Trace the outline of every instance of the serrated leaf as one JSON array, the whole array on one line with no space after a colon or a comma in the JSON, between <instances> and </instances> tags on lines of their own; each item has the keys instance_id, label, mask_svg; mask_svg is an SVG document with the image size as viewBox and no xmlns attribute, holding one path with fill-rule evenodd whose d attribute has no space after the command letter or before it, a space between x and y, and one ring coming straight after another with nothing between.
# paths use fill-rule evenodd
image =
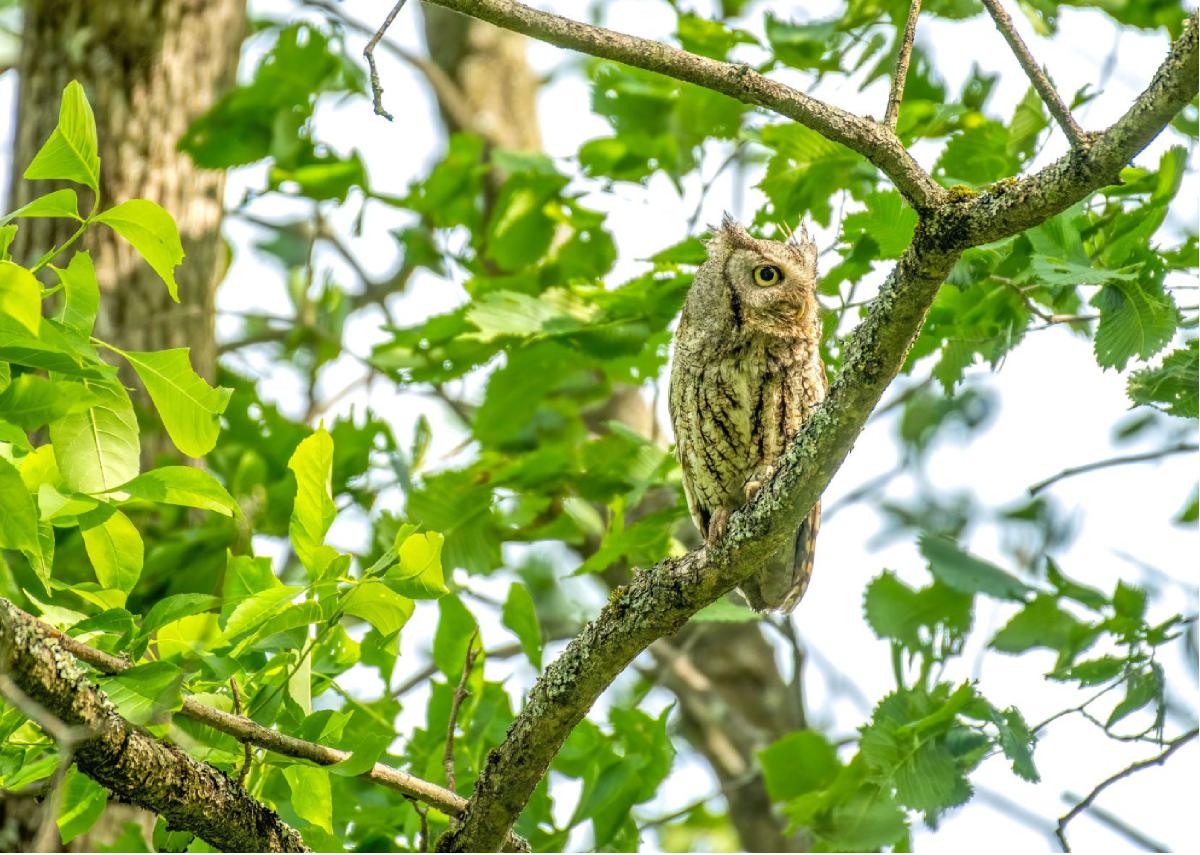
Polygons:
<instances>
[{"instance_id":1,"label":"serrated leaf","mask_svg":"<svg viewBox=\"0 0 1200 855\"><path fill-rule=\"evenodd\" d=\"M1034 764L1032 750L1036 740L1020 712L1014 706L1001 712L992 708L990 712L993 724L997 727L999 743L1003 752L1012 762L1013 772L1025 780L1034 783L1039 781L1040 777Z\"/></svg>"},{"instance_id":2,"label":"serrated leaf","mask_svg":"<svg viewBox=\"0 0 1200 855\"><path fill-rule=\"evenodd\" d=\"M182 693L183 672L175 664L164 661L157 661L136 666L114 676L98 678L102 688L117 707L123 717L137 725L145 725L160 721L169 713L179 710L182 706Z\"/></svg>"},{"instance_id":3,"label":"serrated leaf","mask_svg":"<svg viewBox=\"0 0 1200 855\"><path fill-rule=\"evenodd\" d=\"M139 532L125 514L115 509L102 523L81 530L86 551L95 571L97 579L102 587L129 593L140 577L143 568L144 546Z\"/></svg>"},{"instance_id":4,"label":"serrated leaf","mask_svg":"<svg viewBox=\"0 0 1200 855\"><path fill-rule=\"evenodd\" d=\"M1022 601L1033 589L995 565L961 550L952 540L928 533L922 533L918 543L921 554L929 561L931 573L952 588L964 593L982 593L1000 599Z\"/></svg>"},{"instance_id":5,"label":"serrated leaf","mask_svg":"<svg viewBox=\"0 0 1200 855\"><path fill-rule=\"evenodd\" d=\"M396 548L398 563L387 571L384 577L389 587L404 596L419 599L435 599L449 592L444 581L441 555L444 538L437 532L405 534L402 541L397 535Z\"/></svg>"},{"instance_id":6,"label":"serrated leaf","mask_svg":"<svg viewBox=\"0 0 1200 855\"><path fill-rule=\"evenodd\" d=\"M310 580L319 577L336 555L335 551L324 544L324 539L337 513L331 493L333 450L333 439L324 428L319 428L299 444L288 462L288 468L294 473L297 489L289 525L289 535L297 556L308 571Z\"/></svg>"},{"instance_id":7,"label":"serrated leaf","mask_svg":"<svg viewBox=\"0 0 1200 855\"><path fill-rule=\"evenodd\" d=\"M414 601L397 593L387 585L377 580L365 580L357 583L347 594L342 604L344 613L361 618L369 623L385 637L390 636L402 629L414 612Z\"/></svg>"},{"instance_id":8,"label":"serrated leaf","mask_svg":"<svg viewBox=\"0 0 1200 855\"><path fill-rule=\"evenodd\" d=\"M502 623L516 635L523 651L535 669L540 671L542 660L542 635L533 600L527 588L522 584L515 582L511 585L502 610Z\"/></svg>"},{"instance_id":9,"label":"serrated leaf","mask_svg":"<svg viewBox=\"0 0 1200 855\"><path fill-rule=\"evenodd\" d=\"M1132 673L1127 682L1126 694L1122 701L1116 705L1106 722L1106 727L1111 727L1128 716L1153 702L1157 702L1161 706L1163 690L1163 675L1161 666L1156 663L1149 668Z\"/></svg>"},{"instance_id":10,"label":"serrated leaf","mask_svg":"<svg viewBox=\"0 0 1200 855\"><path fill-rule=\"evenodd\" d=\"M106 224L128 241L165 283L172 299L179 303L178 286L174 277L174 268L182 262L184 254L175 222L171 215L155 203L145 199L130 199L96 216L93 221Z\"/></svg>"},{"instance_id":11,"label":"serrated leaf","mask_svg":"<svg viewBox=\"0 0 1200 855\"><path fill-rule=\"evenodd\" d=\"M864 614L874 633L880 638L898 641L911 649L919 649L924 643L919 630L943 625L957 636L965 636L971 627L973 599L971 594L961 592L938 580L926 588L914 590L901 581L890 571L886 571L869 584L864 595Z\"/></svg>"},{"instance_id":12,"label":"serrated leaf","mask_svg":"<svg viewBox=\"0 0 1200 855\"><path fill-rule=\"evenodd\" d=\"M1179 317L1175 303L1160 285L1139 280L1106 284L1093 298L1091 304L1101 311L1094 342L1094 351L1099 365L1123 370L1131 358L1149 359L1169 343L1175 333Z\"/></svg>"},{"instance_id":13,"label":"serrated leaf","mask_svg":"<svg viewBox=\"0 0 1200 855\"><path fill-rule=\"evenodd\" d=\"M89 187L94 191L98 191L100 163L94 115L81 85L73 79L65 88L62 96L57 126L23 174L25 179L60 179L73 181Z\"/></svg>"},{"instance_id":14,"label":"serrated leaf","mask_svg":"<svg viewBox=\"0 0 1200 855\"><path fill-rule=\"evenodd\" d=\"M1183 346L1174 350L1166 356L1158 367L1142 369L1131 374L1127 384L1127 393L1133 403L1154 406L1171 415L1187 418L1197 418L1200 414L1200 348L1200 341L1193 339Z\"/></svg>"},{"instance_id":15,"label":"serrated leaf","mask_svg":"<svg viewBox=\"0 0 1200 855\"><path fill-rule=\"evenodd\" d=\"M220 430L219 417L228 404L233 389L222 387L213 388L194 372L189 359L189 348L175 348L156 352L132 352L118 351L130 364L143 382L175 446L183 453L191 457L202 457L214 448Z\"/></svg>"},{"instance_id":16,"label":"serrated leaf","mask_svg":"<svg viewBox=\"0 0 1200 855\"><path fill-rule=\"evenodd\" d=\"M154 502L211 510L232 517L240 513L240 506L210 472L192 467L182 466L167 466L151 470L116 488L114 493L126 493L132 497Z\"/></svg>"},{"instance_id":17,"label":"serrated leaf","mask_svg":"<svg viewBox=\"0 0 1200 855\"><path fill-rule=\"evenodd\" d=\"M864 236L871 238L878 247L877 257L885 259L899 258L912 239L918 219L916 212L904 202L900 194L894 191L870 193L863 200L867 210L850 214L843 219L842 240L851 245L855 244Z\"/></svg>"},{"instance_id":18,"label":"serrated leaf","mask_svg":"<svg viewBox=\"0 0 1200 855\"><path fill-rule=\"evenodd\" d=\"M88 493L107 492L136 477L140 466L140 441L136 417L127 392L118 382L83 379L85 385L98 402L81 413L69 414L50 424L49 431L59 469L67 486L79 492Z\"/></svg>"},{"instance_id":19,"label":"serrated leaf","mask_svg":"<svg viewBox=\"0 0 1200 855\"><path fill-rule=\"evenodd\" d=\"M79 220L77 196L74 190L69 188L63 188L37 198L0 218L0 226L16 218L70 218Z\"/></svg>"},{"instance_id":20,"label":"serrated leaf","mask_svg":"<svg viewBox=\"0 0 1200 855\"><path fill-rule=\"evenodd\" d=\"M1010 620L993 638L990 644L994 649L1007 653L1020 653L1035 647L1044 647L1061 652L1072 651L1091 635L1091 628L1060 608L1055 597L1044 594L1040 594Z\"/></svg>"},{"instance_id":21,"label":"serrated leaf","mask_svg":"<svg viewBox=\"0 0 1200 855\"><path fill-rule=\"evenodd\" d=\"M30 271L9 261L0 261L0 314L6 315L14 319L33 335L38 335L42 321L41 308L42 293L40 284Z\"/></svg>"}]
</instances>

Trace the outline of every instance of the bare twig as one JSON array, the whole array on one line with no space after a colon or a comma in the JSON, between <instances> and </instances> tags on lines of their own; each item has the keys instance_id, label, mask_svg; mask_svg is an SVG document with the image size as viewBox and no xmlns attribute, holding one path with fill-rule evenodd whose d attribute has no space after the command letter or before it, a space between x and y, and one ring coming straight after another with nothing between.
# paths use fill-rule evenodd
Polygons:
<instances>
[{"instance_id":1,"label":"bare twig","mask_svg":"<svg viewBox=\"0 0 1200 855\"><path fill-rule=\"evenodd\" d=\"M443 761L449 789L453 792L457 790L454 755L454 743L458 717L462 703L469 694L466 686L480 650L476 646L479 631L475 630L468 643L462 674L453 695L450 712Z\"/></svg>"},{"instance_id":2,"label":"bare twig","mask_svg":"<svg viewBox=\"0 0 1200 855\"><path fill-rule=\"evenodd\" d=\"M380 82L374 54L375 49L394 20L405 4L407 0L398 0L389 12L380 27L368 41L363 51L363 55L368 63L370 83L372 91L374 112L391 122L394 116L383 108L382 101L383 90Z\"/></svg>"},{"instance_id":3,"label":"bare twig","mask_svg":"<svg viewBox=\"0 0 1200 855\"><path fill-rule=\"evenodd\" d=\"M424 684L437 673L438 669L436 663L430 662L420 670L405 680L395 689L390 692L391 698L398 698ZM487 660L499 660L514 657L524 652L518 643L511 643L487 650L484 655Z\"/></svg>"},{"instance_id":4,"label":"bare twig","mask_svg":"<svg viewBox=\"0 0 1200 855\"><path fill-rule=\"evenodd\" d=\"M251 743L247 741L243 743L244 753L243 765L238 771L236 779L239 784L244 786L246 778L253 760L253 752ZM235 715L242 716L243 712L240 691L235 677L231 676L229 680L232 696Z\"/></svg>"},{"instance_id":5,"label":"bare twig","mask_svg":"<svg viewBox=\"0 0 1200 855\"><path fill-rule=\"evenodd\" d=\"M982 0L1001 33L1009 45L1026 74L1048 108L1067 136L1073 149L1087 146L1088 134L1080 127L1063 101L1045 71L1039 66L1015 28L1013 21L1000 4L1000 0Z\"/></svg>"},{"instance_id":6,"label":"bare twig","mask_svg":"<svg viewBox=\"0 0 1200 855\"><path fill-rule=\"evenodd\" d=\"M429 847L428 808L415 798L410 797L406 797L419 817L420 823L420 829L417 844L417 848L422 852L427 852Z\"/></svg>"},{"instance_id":7,"label":"bare twig","mask_svg":"<svg viewBox=\"0 0 1200 855\"><path fill-rule=\"evenodd\" d=\"M1099 784L1067 813L1058 820L1056 834L1064 852L1070 852L1071 849L1066 837L1066 827L1068 823L1085 810L1089 808L1098 796L1111 785L1144 769L1157 765L1162 765L1177 750L1198 736L1200 730L1194 729L1169 742L1166 749L1156 756L1133 764L1106 779Z\"/></svg>"},{"instance_id":8,"label":"bare twig","mask_svg":"<svg viewBox=\"0 0 1200 855\"><path fill-rule=\"evenodd\" d=\"M884 120L885 127L895 130L909 66L921 4L921 0L912 0L901 40Z\"/></svg>"},{"instance_id":9,"label":"bare twig","mask_svg":"<svg viewBox=\"0 0 1200 855\"><path fill-rule=\"evenodd\" d=\"M1106 826L1111 830L1125 837L1143 850L1149 852L1161 853L1170 851L1168 847L1116 815L1096 804L1092 804L1088 812L1092 819ZM1063 794L1064 803L1071 804L1078 802L1082 797L1072 792L1067 792Z\"/></svg>"},{"instance_id":10,"label":"bare twig","mask_svg":"<svg viewBox=\"0 0 1200 855\"><path fill-rule=\"evenodd\" d=\"M1031 495L1035 495L1058 481L1080 474L1105 468L1129 464L1152 461L1177 454L1196 452L1200 447L1193 443L1180 443L1156 451L1116 457L1079 466L1067 468L1053 476L1031 486L1028 491Z\"/></svg>"}]
</instances>

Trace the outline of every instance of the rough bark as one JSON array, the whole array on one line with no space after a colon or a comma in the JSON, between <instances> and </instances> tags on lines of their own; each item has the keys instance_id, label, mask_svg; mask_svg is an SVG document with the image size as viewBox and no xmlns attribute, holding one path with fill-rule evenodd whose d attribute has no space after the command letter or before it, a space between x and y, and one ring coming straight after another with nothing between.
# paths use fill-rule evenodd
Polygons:
<instances>
[{"instance_id":1,"label":"rough bark","mask_svg":"<svg viewBox=\"0 0 1200 855\"><path fill-rule=\"evenodd\" d=\"M25 182L19 177L57 122L56 106L66 84L75 78L83 85L96 117L101 159L101 197L105 206L136 197L150 198L174 215L187 257L177 273L182 305L173 304L161 281L128 244L103 227L90 229L83 244L93 257L104 296L96 334L130 351L189 346L195 368L211 380L215 371L214 294L226 266L226 249L220 234L225 172L199 169L175 145L191 121L206 110L234 79L245 29L245 0L122 0L118 2L79 2L75 0L26 0L24 11L11 206L20 206L51 188L47 182ZM34 258L64 238L73 226L68 220L23 220L13 249L17 258Z\"/></svg>"},{"instance_id":2,"label":"rough bark","mask_svg":"<svg viewBox=\"0 0 1200 855\"><path fill-rule=\"evenodd\" d=\"M0 669L27 695L67 725L86 729L91 734L77 745L74 758L79 769L110 790L117 799L139 805L163 816L172 827L187 830L219 849L237 851L290 852L309 851L298 833L214 766L195 760L174 746L161 742L125 720L69 653L33 619L0 598Z\"/></svg>"},{"instance_id":3,"label":"rough bark","mask_svg":"<svg viewBox=\"0 0 1200 855\"><path fill-rule=\"evenodd\" d=\"M776 474L751 502L732 516L725 536L712 546L661 563L615 591L606 607L541 675L502 744L490 753L461 823L438 841L440 851L491 851L504 837L570 732L612 680L654 641L677 632L694 613L736 585L780 544L811 509L849 451L887 385L900 370L940 286L963 250L1038 224L1108 183L1197 94L1197 17L1193 13L1149 87L1117 123L1043 171L1023 179L1011 179L980 195L937 194L913 197L929 178L909 157L880 157L880 141L895 136L880 124L856 137L844 125L829 131L825 106L817 110L785 86L775 102L755 101L791 117L860 152L893 179L922 215L913 240L883 285L866 318L850 336L843 366L825 401L806 422L785 453ZM665 46L570 21L505 0L435 0L512 29L599 56L626 61L740 97L749 78L733 66L707 61Z\"/></svg>"}]
</instances>

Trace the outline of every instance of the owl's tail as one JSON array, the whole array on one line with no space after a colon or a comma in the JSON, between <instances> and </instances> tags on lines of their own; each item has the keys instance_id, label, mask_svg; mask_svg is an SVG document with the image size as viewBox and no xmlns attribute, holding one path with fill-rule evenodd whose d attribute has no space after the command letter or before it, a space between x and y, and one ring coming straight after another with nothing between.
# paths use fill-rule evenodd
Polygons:
<instances>
[{"instance_id":1,"label":"owl's tail","mask_svg":"<svg viewBox=\"0 0 1200 855\"><path fill-rule=\"evenodd\" d=\"M793 540L785 543L781 549L769 558L762 568L742 583L740 589L751 607L758 611L773 611L790 612L801 599L811 578L815 551L815 542L819 527L821 507L819 500L796 532Z\"/></svg>"}]
</instances>

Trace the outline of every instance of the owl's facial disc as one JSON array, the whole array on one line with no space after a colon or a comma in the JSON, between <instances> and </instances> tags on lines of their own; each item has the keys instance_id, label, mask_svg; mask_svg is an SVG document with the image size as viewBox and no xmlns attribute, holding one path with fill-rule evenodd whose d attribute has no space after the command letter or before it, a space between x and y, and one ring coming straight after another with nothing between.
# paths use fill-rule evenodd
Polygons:
<instances>
[{"instance_id":1,"label":"owl's facial disc","mask_svg":"<svg viewBox=\"0 0 1200 855\"><path fill-rule=\"evenodd\" d=\"M816 314L815 281L809 270L784 246L775 242L748 240L747 244L733 251L726 269L729 286L735 290L747 331L778 338L788 338L806 333L810 321Z\"/></svg>"}]
</instances>

